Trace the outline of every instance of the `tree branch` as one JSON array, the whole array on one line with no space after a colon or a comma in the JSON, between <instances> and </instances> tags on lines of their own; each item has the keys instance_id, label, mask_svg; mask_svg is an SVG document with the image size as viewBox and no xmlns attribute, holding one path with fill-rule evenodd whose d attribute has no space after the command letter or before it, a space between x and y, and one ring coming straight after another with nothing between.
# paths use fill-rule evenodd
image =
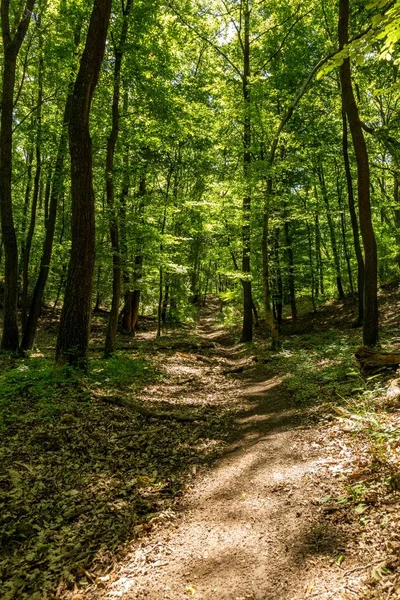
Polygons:
<instances>
[{"instance_id":1,"label":"tree branch","mask_svg":"<svg viewBox=\"0 0 400 600\"><path fill-rule=\"evenodd\" d=\"M206 36L201 33L183 17L179 11L169 2L167 2L167 5L174 13L186 27L192 31L201 39L209 44L219 55L223 57L239 76L243 80L243 75L239 68L231 61L227 54L222 51L217 44L216 44Z\"/></svg>"}]
</instances>

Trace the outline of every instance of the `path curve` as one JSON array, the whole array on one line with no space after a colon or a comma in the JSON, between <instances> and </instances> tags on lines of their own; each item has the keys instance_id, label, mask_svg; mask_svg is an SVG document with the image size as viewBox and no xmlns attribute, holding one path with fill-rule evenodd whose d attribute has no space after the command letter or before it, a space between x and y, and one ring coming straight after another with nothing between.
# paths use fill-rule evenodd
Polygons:
<instances>
[{"instance_id":1,"label":"path curve","mask_svg":"<svg viewBox=\"0 0 400 600\"><path fill-rule=\"evenodd\" d=\"M222 404L233 403L240 408L234 439L228 453L207 471L201 470L188 490L179 511L173 520L161 525L141 540L136 541L109 581L103 581L87 595L92 600L112 600L118 598L125 600L186 600L191 597L201 600L299 600L305 598L336 599L357 597L336 561L345 544L339 528L332 527L332 521L324 520L320 502L330 485L335 485L332 458L323 445L323 432L316 435L316 430L292 403L278 374L271 372L266 366L255 362L251 366L243 346L233 346L230 336L213 325L216 306L203 312L198 331L202 338L215 342L216 348L200 355L193 353L185 362L187 372L207 366L218 379L214 394ZM200 395L205 392L200 388L191 393ZM183 357L174 357L179 365ZM163 389L165 394L171 394L171 389ZM241 374L241 365L246 365Z\"/></svg>"}]
</instances>

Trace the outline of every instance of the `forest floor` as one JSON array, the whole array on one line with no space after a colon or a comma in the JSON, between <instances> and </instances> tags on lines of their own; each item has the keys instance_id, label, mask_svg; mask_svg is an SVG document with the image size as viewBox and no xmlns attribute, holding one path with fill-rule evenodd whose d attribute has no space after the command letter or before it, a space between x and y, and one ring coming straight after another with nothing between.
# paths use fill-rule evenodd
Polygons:
<instances>
[{"instance_id":1,"label":"forest floor","mask_svg":"<svg viewBox=\"0 0 400 600\"><path fill-rule=\"evenodd\" d=\"M106 362L94 353L89 372L85 377L54 368L43 349L21 362L3 356L0 393L0 577L4 585L0 592L1 599L148 600L197 598L204 600L400 599L400 401L387 398L386 389L395 375L392 370L362 375L353 356L361 334L350 327L354 309L350 304L323 306L316 315L305 315L295 327L285 323L283 350L273 354L261 334L254 344L237 344L233 333L219 324L219 306L213 297L200 314L196 329L175 331L157 341L151 332L143 332L114 358ZM388 348L400 341L399 292L391 290L382 297L382 341Z\"/></svg>"}]
</instances>

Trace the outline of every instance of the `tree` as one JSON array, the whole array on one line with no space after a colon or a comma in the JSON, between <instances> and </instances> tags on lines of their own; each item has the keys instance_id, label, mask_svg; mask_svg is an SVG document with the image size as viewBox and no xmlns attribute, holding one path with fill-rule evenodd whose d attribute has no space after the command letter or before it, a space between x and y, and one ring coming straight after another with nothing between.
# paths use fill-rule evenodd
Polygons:
<instances>
[{"instance_id":1,"label":"tree","mask_svg":"<svg viewBox=\"0 0 400 600\"><path fill-rule=\"evenodd\" d=\"M28 29L35 0L27 0L19 19L11 27L10 20L10 0L1 0L1 15L2 38L3 46L2 103L0 134L0 208L2 235L5 257L5 282L3 334L1 344L1 349L14 351L18 350L19 340L17 313L18 289L18 248L14 222L12 199L12 179L13 157L12 149L13 135L12 131L13 127L14 92L15 86L17 58Z\"/></svg>"},{"instance_id":2,"label":"tree","mask_svg":"<svg viewBox=\"0 0 400 600\"><path fill-rule=\"evenodd\" d=\"M73 365L85 367L89 340L95 251L95 202L92 173L92 145L89 127L89 120L91 104L98 79L105 48L106 38L111 11L112 0L94 0L93 8L88 30L86 42L74 88L71 114L69 124L69 143L71 159L72 241L65 296L56 348L56 360L60 363L68 362Z\"/></svg>"},{"instance_id":3,"label":"tree","mask_svg":"<svg viewBox=\"0 0 400 600\"><path fill-rule=\"evenodd\" d=\"M364 285L364 304L363 343L367 346L375 346L378 341L378 309L377 286L377 249L375 236L372 223L370 193L370 171L368 153L358 109L354 94L351 76L350 57L345 57L340 68L340 76L344 110L347 116L352 137L357 164L358 198L360 221L360 228L363 242L365 266L364 273L365 278ZM339 9L339 24L338 28L340 49L343 50L349 42L348 28L349 24L349 0L340 0Z\"/></svg>"}]
</instances>

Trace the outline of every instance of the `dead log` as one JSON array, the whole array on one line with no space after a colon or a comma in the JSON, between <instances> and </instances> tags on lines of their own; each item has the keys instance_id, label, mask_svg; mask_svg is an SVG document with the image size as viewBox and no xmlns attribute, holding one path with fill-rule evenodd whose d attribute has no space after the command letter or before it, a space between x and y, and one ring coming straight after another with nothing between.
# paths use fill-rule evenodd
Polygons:
<instances>
[{"instance_id":1,"label":"dead log","mask_svg":"<svg viewBox=\"0 0 400 600\"><path fill-rule=\"evenodd\" d=\"M395 368L400 365L400 352L386 352L382 350L371 349L366 347L359 347L355 354L357 360L363 369L379 368L384 367L393 367Z\"/></svg>"},{"instance_id":2,"label":"dead log","mask_svg":"<svg viewBox=\"0 0 400 600\"><path fill-rule=\"evenodd\" d=\"M205 416L199 415L190 415L175 411L158 411L145 408L141 403L121 397L111 396L103 396L95 394L93 397L97 400L110 404L127 408L145 417L161 420L173 420L181 422L196 422L205 420Z\"/></svg>"}]
</instances>

